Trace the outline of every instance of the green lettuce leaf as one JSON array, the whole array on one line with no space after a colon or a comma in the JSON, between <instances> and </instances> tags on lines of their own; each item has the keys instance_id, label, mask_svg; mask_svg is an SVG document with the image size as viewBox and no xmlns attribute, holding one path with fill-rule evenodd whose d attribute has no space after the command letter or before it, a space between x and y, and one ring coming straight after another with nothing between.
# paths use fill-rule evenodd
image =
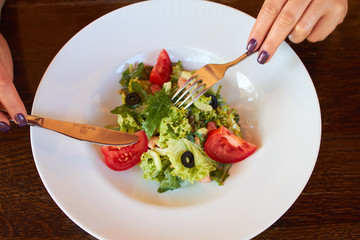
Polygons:
<instances>
[{"instance_id":1,"label":"green lettuce leaf","mask_svg":"<svg viewBox=\"0 0 360 240\"><path fill-rule=\"evenodd\" d=\"M180 139L185 138L191 133L192 129L187 117L187 111L179 108L177 107L171 107L170 106L168 115L161 120L158 130L159 130L159 143L161 147L166 148L167 146L167 141L170 139Z\"/></svg>"},{"instance_id":2,"label":"green lettuce leaf","mask_svg":"<svg viewBox=\"0 0 360 240\"><path fill-rule=\"evenodd\" d=\"M141 161L139 165L143 172L143 177L147 180L151 180L159 182L158 192L161 193L179 188L180 186L181 180L177 177L170 173L174 170L171 167L171 163L167 157L168 156L160 156L156 151L149 150L141 156Z\"/></svg>"},{"instance_id":3,"label":"green lettuce leaf","mask_svg":"<svg viewBox=\"0 0 360 240\"><path fill-rule=\"evenodd\" d=\"M134 69L132 64L130 64L128 68L124 71L123 70L121 81L120 79L120 83L124 88L128 88L129 87L129 83L131 79L149 79L150 73L152 69L153 68L149 66L145 66L143 63L139 63L137 67Z\"/></svg>"},{"instance_id":4,"label":"green lettuce leaf","mask_svg":"<svg viewBox=\"0 0 360 240\"><path fill-rule=\"evenodd\" d=\"M171 82L173 86L176 86L177 84L177 82L180 77L183 70L183 67L181 61L179 61L173 66L172 71L170 82Z\"/></svg>"},{"instance_id":5,"label":"green lettuce leaf","mask_svg":"<svg viewBox=\"0 0 360 240\"><path fill-rule=\"evenodd\" d=\"M169 110L172 105L171 96L166 93L165 89L162 89L162 90L158 92L153 95L149 95L146 103L147 105L145 111L145 120L142 125L143 129L148 137L148 138L152 137L156 129L158 129L163 118L167 116L169 114L170 110Z\"/></svg>"},{"instance_id":6,"label":"green lettuce leaf","mask_svg":"<svg viewBox=\"0 0 360 240\"><path fill-rule=\"evenodd\" d=\"M235 109L231 109L229 105L225 105L220 108L217 108L217 117L215 121L215 123L219 126L224 126L230 130L236 135L240 137L242 137L241 129L239 123L238 124L239 119L239 115L237 113Z\"/></svg>"},{"instance_id":7,"label":"green lettuce leaf","mask_svg":"<svg viewBox=\"0 0 360 240\"><path fill-rule=\"evenodd\" d=\"M193 129L197 129L206 127L207 123L210 122L215 122L218 117L217 112L215 109L208 111L203 111L194 106L193 106L190 111L190 115L189 119L190 123L191 124Z\"/></svg>"},{"instance_id":8,"label":"green lettuce leaf","mask_svg":"<svg viewBox=\"0 0 360 240\"><path fill-rule=\"evenodd\" d=\"M198 108L201 111L212 111L213 109L214 108L210 105L211 99L211 97L210 96L206 97L207 96L203 95L201 97L197 99L194 103L194 106Z\"/></svg>"},{"instance_id":9,"label":"green lettuce leaf","mask_svg":"<svg viewBox=\"0 0 360 240\"><path fill-rule=\"evenodd\" d=\"M158 189L158 192L161 193L171 190L171 191L173 190L181 187L180 183L181 181L178 177L171 174L173 170L171 167L171 165L170 161L166 161L164 165L165 169L163 172L164 173L164 177L160 183L160 185Z\"/></svg>"},{"instance_id":10,"label":"green lettuce leaf","mask_svg":"<svg viewBox=\"0 0 360 240\"><path fill-rule=\"evenodd\" d=\"M117 115L117 122L119 126L118 130L124 132L133 133L138 131L141 130L143 122L144 121L142 116L143 114L144 108L141 106L135 107L131 107L125 104L115 108L110 112Z\"/></svg>"},{"instance_id":11,"label":"green lettuce leaf","mask_svg":"<svg viewBox=\"0 0 360 240\"><path fill-rule=\"evenodd\" d=\"M161 155L166 155L171 163L173 170L171 171L171 175L178 176L181 180L186 181L193 183L202 179L205 177L210 176L210 172L214 171L219 163L209 158L200 147L195 144L184 138L179 140L169 139L168 143L168 147L164 149L154 149ZM182 154L187 151L191 151L194 156L195 166L191 168L185 167L181 162L181 158Z\"/></svg>"},{"instance_id":12,"label":"green lettuce leaf","mask_svg":"<svg viewBox=\"0 0 360 240\"><path fill-rule=\"evenodd\" d=\"M136 92L141 96L142 103L146 101L147 97L148 94L151 93L150 86L151 88L151 83L149 81L145 80L131 79L129 83L129 93ZM150 84L148 84L149 82Z\"/></svg>"}]
</instances>

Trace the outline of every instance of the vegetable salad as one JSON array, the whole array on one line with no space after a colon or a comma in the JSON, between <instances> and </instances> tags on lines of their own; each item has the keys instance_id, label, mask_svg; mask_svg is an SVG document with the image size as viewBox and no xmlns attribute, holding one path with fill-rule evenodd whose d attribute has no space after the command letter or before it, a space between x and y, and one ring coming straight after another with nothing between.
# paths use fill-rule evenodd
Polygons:
<instances>
[{"instance_id":1,"label":"vegetable salad","mask_svg":"<svg viewBox=\"0 0 360 240\"><path fill-rule=\"evenodd\" d=\"M122 88L121 92L123 103L110 112L117 115L117 125L110 128L139 135L139 141L135 144L123 147L103 146L101 149L105 157L106 164L111 168L118 171L125 170L138 165L141 169L146 180L158 181L159 185L158 192L161 193L180 188L183 182L206 182L215 181L222 186L228 177L231 165L244 159L253 153L257 147L241 138L241 129L238 123L239 116L236 110L227 105L220 93L221 86L215 91L210 89L187 109L173 105L172 97L176 90L180 87L191 77L192 73L183 69L181 61L175 63L171 62L166 50L162 50L155 66L145 66L142 62L135 66L131 64L123 73L120 82Z\"/></svg>"}]
</instances>

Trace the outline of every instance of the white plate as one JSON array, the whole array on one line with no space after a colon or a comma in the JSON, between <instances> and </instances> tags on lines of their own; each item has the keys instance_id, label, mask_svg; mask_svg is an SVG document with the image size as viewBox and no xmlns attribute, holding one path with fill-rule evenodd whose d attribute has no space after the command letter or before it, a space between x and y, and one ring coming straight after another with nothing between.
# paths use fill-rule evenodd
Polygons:
<instances>
[{"instance_id":1,"label":"white plate","mask_svg":"<svg viewBox=\"0 0 360 240\"><path fill-rule=\"evenodd\" d=\"M79 226L97 238L106 239L247 239L255 236L270 226L292 205L307 183L316 161L321 137L321 118L317 96L310 77L300 60L288 45L283 43L269 64L263 65L257 64L255 54L228 71L223 82L222 94L227 98L229 103L239 110L243 129L246 138L260 146L258 151L245 161L234 165L225 186L219 188L215 183L198 184L162 194L156 192L156 184L144 181L138 168L123 172L115 172L106 167L97 146L73 140L61 135L37 128L31 128L31 141L37 169L46 188L59 207ZM237 10L218 4L204 1L176 0L168 1L158 0L138 3L114 11L96 20L77 34L64 46L51 63L43 77L34 101L33 114L70 121L74 121L102 126L115 122L116 117L108 112L122 102L116 91L121 87L118 83L123 68L127 63L142 61L152 64L162 48L167 49L173 62L181 59L187 68L195 69L209 62L221 62L233 60L244 52L248 34L254 22L253 18Z\"/></svg>"}]
</instances>

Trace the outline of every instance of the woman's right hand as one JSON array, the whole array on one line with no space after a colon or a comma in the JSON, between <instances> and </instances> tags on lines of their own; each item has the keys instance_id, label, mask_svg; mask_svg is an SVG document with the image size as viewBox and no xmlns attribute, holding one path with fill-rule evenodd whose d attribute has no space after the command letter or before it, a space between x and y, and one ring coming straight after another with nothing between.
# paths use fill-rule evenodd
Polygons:
<instances>
[{"instance_id":1,"label":"woman's right hand","mask_svg":"<svg viewBox=\"0 0 360 240\"><path fill-rule=\"evenodd\" d=\"M27 115L25 107L13 83L13 64L11 55L10 50L6 41L4 37L0 33L0 108L6 110L9 114L12 119L20 126L25 126L27 122ZM0 112L0 131L7 132L10 128L10 122L7 116Z\"/></svg>"},{"instance_id":2,"label":"woman's right hand","mask_svg":"<svg viewBox=\"0 0 360 240\"><path fill-rule=\"evenodd\" d=\"M287 36L294 43L299 43L306 39L311 42L321 41L327 37L344 19L347 13L348 5L347 0L265 0L250 34L248 41L247 49L250 53L259 50L258 61L261 64L268 62L274 54L277 49Z\"/></svg>"}]
</instances>

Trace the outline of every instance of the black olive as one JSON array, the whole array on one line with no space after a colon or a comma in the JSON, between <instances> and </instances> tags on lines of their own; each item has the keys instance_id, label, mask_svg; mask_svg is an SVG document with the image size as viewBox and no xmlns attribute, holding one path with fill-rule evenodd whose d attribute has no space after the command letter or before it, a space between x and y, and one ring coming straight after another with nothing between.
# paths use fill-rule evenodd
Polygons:
<instances>
[{"instance_id":1,"label":"black olive","mask_svg":"<svg viewBox=\"0 0 360 240\"><path fill-rule=\"evenodd\" d=\"M138 93L134 92L127 94L125 100L126 104L131 105L135 105L139 103L141 98L140 99L140 95Z\"/></svg>"},{"instance_id":2,"label":"black olive","mask_svg":"<svg viewBox=\"0 0 360 240\"><path fill-rule=\"evenodd\" d=\"M209 96L211 97L211 101L210 104L214 110L215 109L218 107L218 101L216 96L214 95Z\"/></svg>"},{"instance_id":3,"label":"black olive","mask_svg":"<svg viewBox=\"0 0 360 240\"><path fill-rule=\"evenodd\" d=\"M183 153L181 157L181 161L184 166L188 168L191 168L195 166L194 156L191 151L187 151Z\"/></svg>"}]
</instances>

